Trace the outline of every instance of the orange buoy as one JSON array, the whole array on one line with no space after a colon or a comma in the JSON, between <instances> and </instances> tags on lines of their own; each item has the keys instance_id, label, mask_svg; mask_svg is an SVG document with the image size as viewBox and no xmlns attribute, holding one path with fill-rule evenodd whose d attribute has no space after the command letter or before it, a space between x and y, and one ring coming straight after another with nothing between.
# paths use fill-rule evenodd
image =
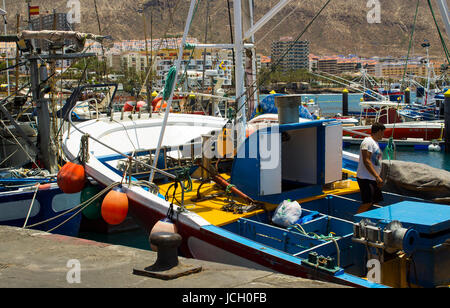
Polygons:
<instances>
[{"instance_id":1,"label":"orange buoy","mask_svg":"<svg viewBox=\"0 0 450 308\"><path fill-rule=\"evenodd\" d=\"M159 112L162 107L162 109L168 108L167 107L167 103L168 102L164 101L161 108L161 104L162 101L160 101L156 104L155 111L155 112ZM170 112L174 111L173 110L172 106L170 109Z\"/></svg>"},{"instance_id":2,"label":"orange buoy","mask_svg":"<svg viewBox=\"0 0 450 308\"><path fill-rule=\"evenodd\" d=\"M110 191L105 197L102 204L101 209L101 214L103 218L108 224L113 225L117 225L121 223L126 219L128 212L128 198L126 194L122 189L117 187Z\"/></svg>"},{"instance_id":3,"label":"orange buoy","mask_svg":"<svg viewBox=\"0 0 450 308\"><path fill-rule=\"evenodd\" d=\"M177 228L176 226L171 219L167 218L164 218L157 222L151 231L150 235L150 239L152 234L160 232L177 233ZM151 250L157 252L157 247L153 245L151 245Z\"/></svg>"},{"instance_id":4,"label":"orange buoy","mask_svg":"<svg viewBox=\"0 0 450 308\"><path fill-rule=\"evenodd\" d=\"M86 176L84 166L70 162L68 162L62 167L58 173L57 178L57 183L59 187L64 193L71 194L81 192L85 185L86 180Z\"/></svg>"}]
</instances>

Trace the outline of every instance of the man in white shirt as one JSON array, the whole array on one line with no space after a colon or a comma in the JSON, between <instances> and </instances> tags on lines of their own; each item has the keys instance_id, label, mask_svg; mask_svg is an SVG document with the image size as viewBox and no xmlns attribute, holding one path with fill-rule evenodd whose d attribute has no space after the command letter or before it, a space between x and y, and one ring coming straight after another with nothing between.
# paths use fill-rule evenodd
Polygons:
<instances>
[{"instance_id":1,"label":"man in white shirt","mask_svg":"<svg viewBox=\"0 0 450 308\"><path fill-rule=\"evenodd\" d=\"M360 156L357 173L357 178L360 189L362 201L362 204L357 212L359 214L368 211L372 205L383 200L381 189L383 185L383 180L380 176L381 170L382 152L379 146L378 142L384 137L385 127L382 123L375 123L372 127L371 136L364 139L361 145L360 152Z\"/></svg>"}]
</instances>

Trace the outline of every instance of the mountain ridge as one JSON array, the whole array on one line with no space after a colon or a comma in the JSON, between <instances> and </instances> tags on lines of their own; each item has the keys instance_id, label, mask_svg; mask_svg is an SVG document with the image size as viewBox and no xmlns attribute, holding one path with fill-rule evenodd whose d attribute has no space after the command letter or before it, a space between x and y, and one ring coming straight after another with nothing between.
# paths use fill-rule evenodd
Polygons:
<instances>
[{"instance_id":1,"label":"mountain ridge","mask_svg":"<svg viewBox=\"0 0 450 308\"><path fill-rule=\"evenodd\" d=\"M318 55L353 54L366 57L377 56L406 56L415 13L415 1L405 0L380 0L381 8L381 23L370 24L366 18L373 7L368 7L369 0L333 0L326 8L302 38L311 42L310 52ZM143 17L137 10L145 4L147 20L147 34L150 38L150 12L153 8L153 37L159 37L167 33L182 33L190 1L186 0L153 0L149 1L121 0L96 0L102 35L111 35L114 40L135 39L144 39ZM291 2L256 34L257 51L269 56L271 42L285 36L297 37L326 1L306 0ZM444 54L432 16L426 2L422 1L419 8L412 52L414 56L426 54L421 45L426 38L432 45L430 51L432 55L444 58ZM209 15L208 43L230 43L230 32L226 0L209 1ZM100 33L95 11L94 0L80 0L81 14L81 24L76 25L78 31ZM206 1L200 1L194 21L191 26L190 35L203 42L205 37ZM15 13L26 14L26 2L17 3L17 0L6 0L6 9L8 13L8 23L9 31L14 31L15 21ZM69 12L66 0L57 1L42 0L31 3L40 6L41 13L46 11ZM280 0L256 0L255 5L255 20L259 19ZM447 44L449 43L436 3L432 1L440 28ZM161 9L153 6L159 4Z\"/></svg>"}]
</instances>

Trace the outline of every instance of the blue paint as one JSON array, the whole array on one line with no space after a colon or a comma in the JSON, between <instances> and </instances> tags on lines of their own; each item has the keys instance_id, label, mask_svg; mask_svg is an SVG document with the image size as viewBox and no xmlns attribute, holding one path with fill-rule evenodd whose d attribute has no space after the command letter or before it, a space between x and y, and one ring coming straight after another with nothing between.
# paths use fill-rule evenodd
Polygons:
<instances>
[{"instance_id":1,"label":"blue paint","mask_svg":"<svg viewBox=\"0 0 450 308\"><path fill-rule=\"evenodd\" d=\"M383 230L388 223L395 220L401 222L402 226L409 229L405 236L403 243L403 250L410 255L410 257L414 262L414 274L411 282L424 287L435 287L441 285L448 285L450 274L450 251L444 243L450 236L450 208L446 205L419 202L405 201L393 205L363 213L355 216L355 221L359 221L365 218L375 223Z\"/></svg>"},{"instance_id":2,"label":"blue paint","mask_svg":"<svg viewBox=\"0 0 450 308\"><path fill-rule=\"evenodd\" d=\"M301 260L306 260L311 249L317 246L314 250L325 256L336 256L336 247L334 243L307 236L298 232L294 229L284 229L269 225L264 222L266 216L261 214L248 219L241 219L237 222L221 228L211 225L202 227L202 229L209 231L217 236L234 242L240 245L254 250L266 260L270 260L274 258L280 259L287 263L293 263L300 267L306 272L310 271L310 267L303 264ZM306 232L325 231L333 224L329 223L333 221L338 224L332 226L342 237L336 241L341 248L341 264L344 266L351 266L353 261L356 256L351 249L352 224L350 224L321 215L320 217L303 225ZM328 274L343 281L352 283L362 287L381 288L386 287L346 273L342 269L333 274ZM311 211L305 210L303 215L310 215Z\"/></svg>"},{"instance_id":3,"label":"blue paint","mask_svg":"<svg viewBox=\"0 0 450 308\"><path fill-rule=\"evenodd\" d=\"M296 200L322 194L322 186L325 181L325 130L328 125L341 125L332 120L320 120L307 122L280 125L275 128L271 127L266 130L260 130L250 136L245 141L238 150L238 156L234 159L231 177L232 183L250 197L257 200L276 204L288 199ZM279 133L280 134L299 131L312 128L316 128L316 138L315 142L317 147L316 152L316 183L304 183L296 182L292 186L293 182L282 178L282 186L288 186L289 188L282 188L282 192L277 194L269 195L263 193L260 176L262 163L260 149L260 135L265 134L269 135ZM251 153L251 147L256 147L256 157L249 157L248 153ZM283 153L281 153L280 162L283 167ZM244 150L247 157L241 157ZM299 142L301 142L301 137L297 137Z\"/></svg>"},{"instance_id":4,"label":"blue paint","mask_svg":"<svg viewBox=\"0 0 450 308\"><path fill-rule=\"evenodd\" d=\"M54 217L66 211L55 212L52 207L52 202L54 197L61 194L65 194L57 187L37 191L36 198L40 205L40 210L37 215L32 217L28 220L27 225L32 225ZM81 213L73 218L56 229L52 233L60 234L74 237L78 235L81 221ZM2 203L25 200L31 203L34 193L34 189L26 192L11 192L0 196L0 204ZM75 214L75 212L71 212L51 221L34 228L35 229L43 231L47 231L55 227L63 222L73 215ZM25 221L25 218L1 222L1 224L11 226L22 227Z\"/></svg>"},{"instance_id":5,"label":"blue paint","mask_svg":"<svg viewBox=\"0 0 450 308\"><path fill-rule=\"evenodd\" d=\"M378 221L389 222L394 220L398 220L408 227L413 227L419 232L425 234L430 234L440 232L446 230L450 230L450 206L445 205L407 201L402 202L361 214L355 216L355 221L359 221L364 218L366 218Z\"/></svg>"}]
</instances>

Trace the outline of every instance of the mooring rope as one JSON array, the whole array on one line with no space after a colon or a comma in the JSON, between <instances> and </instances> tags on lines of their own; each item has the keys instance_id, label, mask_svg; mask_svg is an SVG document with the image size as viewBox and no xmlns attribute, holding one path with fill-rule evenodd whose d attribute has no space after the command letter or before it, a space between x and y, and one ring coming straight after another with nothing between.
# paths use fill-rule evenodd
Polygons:
<instances>
[{"instance_id":1,"label":"mooring rope","mask_svg":"<svg viewBox=\"0 0 450 308\"><path fill-rule=\"evenodd\" d=\"M70 213L75 211L81 208L82 209L78 211L62 223L57 226L58 227L53 228L46 232L50 232L56 229L67 222L72 219L82 211L93 202L102 196L102 195L120 184L119 182L115 182L104 189L89 199L74 207L68 210L53 217L32 225L26 226L27 229L42 225L43 224L50 222Z\"/></svg>"}]
</instances>

